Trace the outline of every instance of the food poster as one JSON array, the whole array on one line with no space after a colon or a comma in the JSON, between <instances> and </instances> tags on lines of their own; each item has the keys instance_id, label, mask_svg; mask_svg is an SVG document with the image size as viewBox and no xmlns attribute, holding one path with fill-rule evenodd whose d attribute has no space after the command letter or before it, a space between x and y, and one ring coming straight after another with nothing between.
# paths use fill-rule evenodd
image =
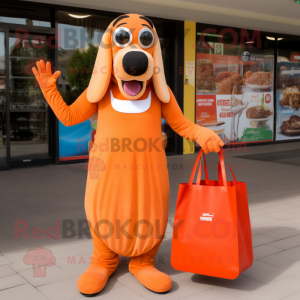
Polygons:
<instances>
[{"instance_id":1,"label":"food poster","mask_svg":"<svg viewBox=\"0 0 300 300\"><path fill-rule=\"evenodd\" d=\"M277 109L276 118L276 140L283 140L300 139L300 72L300 67L299 62L279 61L277 65L278 70L277 73L277 100L276 104Z\"/></svg>"},{"instance_id":2,"label":"food poster","mask_svg":"<svg viewBox=\"0 0 300 300\"><path fill-rule=\"evenodd\" d=\"M234 56L198 53L196 65L196 121L197 124L211 129L217 133L225 143L241 143L273 141L273 119L274 115L273 86L273 58L268 58L247 54L246 59L242 56Z\"/></svg>"}]
</instances>

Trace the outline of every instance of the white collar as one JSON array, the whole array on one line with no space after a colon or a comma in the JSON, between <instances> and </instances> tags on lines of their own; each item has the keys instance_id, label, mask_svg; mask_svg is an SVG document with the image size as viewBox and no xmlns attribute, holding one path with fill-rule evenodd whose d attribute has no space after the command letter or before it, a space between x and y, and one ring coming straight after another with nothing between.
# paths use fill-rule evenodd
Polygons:
<instances>
[{"instance_id":1,"label":"white collar","mask_svg":"<svg viewBox=\"0 0 300 300\"><path fill-rule=\"evenodd\" d=\"M112 91L110 89L111 103L112 107L117 111L123 113L142 113L146 111L150 108L151 102L151 90L150 90L147 98L143 100L121 100L114 98Z\"/></svg>"}]
</instances>

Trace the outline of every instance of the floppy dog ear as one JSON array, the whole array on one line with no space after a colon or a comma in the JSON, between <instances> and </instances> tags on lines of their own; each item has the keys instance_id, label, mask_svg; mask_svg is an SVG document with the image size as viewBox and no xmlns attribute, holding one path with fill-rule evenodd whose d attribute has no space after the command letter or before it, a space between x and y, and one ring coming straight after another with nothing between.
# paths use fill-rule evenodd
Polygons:
<instances>
[{"instance_id":1,"label":"floppy dog ear","mask_svg":"<svg viewBox=\"0 0 300 300\"><path fill-rule=\"evenodd\" d=\"M155 91L158 97L162 102L167 103L169 102L170 98L170 96L168 88L165 77L164 69L160 44L160 42L156 31L154 27L155 39L155 44L153 50L154 69L153 78L153 83Z\"/></svg>"},{"instance_id":2,"label":"floppy dog ear","mask_svg":"<svg viewBox=\"0 0 300 300\"><path fill-rule=\"evenodd\" d=\"M112 24L110 24L104 34L101 41L97 55L95 63L95 67L88 87L87 94L88 101L92 103L99 102L104 96L108 88L110 82L112 69L112 49L111 44Z\"/></svg>"}]
</instances>

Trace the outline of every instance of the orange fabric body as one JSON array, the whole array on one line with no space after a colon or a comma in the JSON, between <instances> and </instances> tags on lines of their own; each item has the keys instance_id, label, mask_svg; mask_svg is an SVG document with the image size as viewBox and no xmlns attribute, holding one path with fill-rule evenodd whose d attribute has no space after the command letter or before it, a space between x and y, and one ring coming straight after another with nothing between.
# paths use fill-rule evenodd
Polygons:
<instances>
[{"instance_id":1,"label":"orange fabric body","mask_svg":"<svg viewBox=\"0 0 300 300\"><path fill-rule=\"evenodd\" d=\"M88 221L95 232L103 236L104 243L113 251L124 256L137 256L148 252L160 242L167 224L169 191L168 174L166 157L162 147L163 143L161 129L162 106L152 89L151 107L146 112L136 114L122 113L115 111L111 104L110 88L98 105L98 118L97 131L94 145L90 153L90 158L95 157L102 160L105 165L105 171L95 171L89 168L85 202L85 207ZM117 88L113 89L114 97L120 99ZM157 140L155 148L148 144ZM98 226L99 220L104 220L104 225ZM125 223L128 224L122 232L120 228ZM148 96L149 88L144 97ZM143 238L148 232L149 236ZM159 226L156 231L155 226Z\"/></svg>"}]
</instances>

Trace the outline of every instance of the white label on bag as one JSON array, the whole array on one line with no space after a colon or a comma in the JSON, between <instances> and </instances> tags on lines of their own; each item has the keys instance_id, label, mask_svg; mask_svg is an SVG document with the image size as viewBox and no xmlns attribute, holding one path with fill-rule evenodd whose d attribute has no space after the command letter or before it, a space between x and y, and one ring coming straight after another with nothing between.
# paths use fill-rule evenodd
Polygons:
<instances>
[{"instance_id":1,"label":"white label on bag","mask_svg":"<svg viewBox=\"0 0 300 300\"><path fill-rule=\"evenodd\" d=\"M200 221L212 221L212 220L214 216L214 215L215 214L211 215L208 213L203 213L201 217L200 215Z\"/></svg>"}]
</instances>

